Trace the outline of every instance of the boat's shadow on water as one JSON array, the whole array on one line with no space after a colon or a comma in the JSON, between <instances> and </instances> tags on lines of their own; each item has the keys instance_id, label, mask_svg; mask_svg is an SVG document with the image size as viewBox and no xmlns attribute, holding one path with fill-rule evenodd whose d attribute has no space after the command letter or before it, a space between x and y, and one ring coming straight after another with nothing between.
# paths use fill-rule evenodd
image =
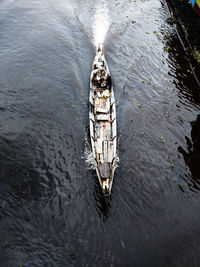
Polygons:
<instances>
[{"instance_id":1,"label":"boat's shadow on water","mask_svg":"<svg viewBox=\"0 0 200 267\"><path fill-rule=\"evenodd\" d=\"M108 219L110 213L111 203L111 196L105 196L102 192L101 188L99 184L98 179L96 175L95 171L93 171L93 176L95 180L94 183L94 193L93 193L96 203L96 209L100 217L104 220Z\"/></svg>"},{"instance_id":2,"label":"boat's shadow on water","mask_svg":"<svg viewBox=\"0 0 200 267\"><path fill-rule=\"evenodd\" d=\"M94 180L94 181L92 184L92 189L93 193L96 203L96 209L100 217L104 220L108 219L110 212L112 195L112 191L111 194L111 196L105 196L103 193L99 183L95 168L89 170ZM91 150L90 135L89 128L89 124L87 124L85 128L86 137L88 149Z\"/></svg>"},{"instance_id":3,"label":"boat's shadow on water","mask_svg":"<svg viewBox=\"0 0 200 267\"><path fill-rule=\"evenodd\" d=\"M185 149L181 146L178 147L178 151L183 155L185 163L188 167L190 171L190 173L186 172L183 176L180 176L187 185L192 192L198 193L200 189L200 178L199 180L200 174L199 166L200 148L200 143L199 139L200 129L200 113L195 120L191 122L191 128L192 126L191 133L191 137L185 136L185 138L187 145L187 149ZM184 192L184 186L181 184L179 184L180 189Z\"/></svg>"}]
</instances>

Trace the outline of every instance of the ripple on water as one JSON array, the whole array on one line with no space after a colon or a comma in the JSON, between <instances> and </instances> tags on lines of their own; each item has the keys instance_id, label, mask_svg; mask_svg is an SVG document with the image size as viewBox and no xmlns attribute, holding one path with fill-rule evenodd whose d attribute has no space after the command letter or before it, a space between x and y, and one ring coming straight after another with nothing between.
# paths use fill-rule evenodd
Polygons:
<instances>
[{"instance_id":1,"label":"ripple on water","mask_svg":"<svg viewBox=\"0 0 200 267\"><path fill-rule=\"evenodd\" d=\"M199 93L197 83L190 71L190 65L172 27L166 24L167 13L159 1L103 1L102 6L107 8L109 26L105 40L105 53L111 71L117 106L118 134L118 152L120 163L115 173L112 196L106 199L102 194L94 168L87 131L88 113L89 76L94 53L92 41L94 26L94 12L99 4L96 0L76 1L32 1L27 4L24 0L14 1L3 0L0 4L1 37L0 44L1 65L0 70L0 181L0 229L1 235L0 248L0 261L2 266L124 266L197 266L199 261L199 173L198 169L199 149Z\"/></svg>"}]
</instances>

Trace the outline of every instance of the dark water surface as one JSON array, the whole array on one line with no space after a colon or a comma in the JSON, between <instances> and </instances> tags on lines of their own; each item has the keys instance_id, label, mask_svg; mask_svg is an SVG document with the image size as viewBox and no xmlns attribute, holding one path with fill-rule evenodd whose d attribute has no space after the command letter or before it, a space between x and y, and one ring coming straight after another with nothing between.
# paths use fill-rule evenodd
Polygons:
<instances>
[{"instance_id":1,"label":"dark water surface","mask_svg":"<svg viewBox=\"0 0 200 267\"><path fill-rule=\"evenodd\" d=\"M106 56L112 75L117 105L118 143L119 166L116 171L111 199L104 199L98 184L95 172L89 169L87 162L88 138L88 110L89 78L94 52L91 40L93 36L93 15L99 1L81 0L52 1L42 0L1 0L0 5L0 251L0 267L33 266L153 266L200 266L200 197L200 92L180 43L173 28L165 22L168 15L163 5L157 0L146 1L110 0L107 4L110 20L110 24L105 45Z\"/></svg>"}]
</instances>

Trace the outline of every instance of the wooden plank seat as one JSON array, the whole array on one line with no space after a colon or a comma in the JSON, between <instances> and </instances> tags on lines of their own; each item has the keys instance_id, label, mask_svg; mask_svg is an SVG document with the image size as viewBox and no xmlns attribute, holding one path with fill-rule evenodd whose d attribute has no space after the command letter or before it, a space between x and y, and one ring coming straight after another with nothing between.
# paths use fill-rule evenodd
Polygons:
<instances>
[{"instance_id":1,"label":"wooden plank seat","mask_svg":"<svg viewBox=\"0 0 200 267\"><path fill-rule=\"evenodd\" d=\"M95 116L96 120L101 121L106 121L110 120L110 114L100 114Z\"/></svg>"},{"instance_id":2,"label":"wooden plank seat","mask_svg":"<svg viewBox=\"0 0 200 267\"><path fill-rule=\"evenodd\" d=\"M110 110L110 98L106 98L101 96L102 97L98 96L95 96L94 103L94 111L95 115L97 113L108 113Z\"/></svg>"},{"instance_id":3,"label":"wooden plank seat","mask_svg":"<svg viewBox=\"0 0 200 267\"><path fill-rule=\"evenodd\" d=\"M109 110L101 108L97 108L95 109L96 113L106 113L107 115L108 111Z\"/></svg>"},{"instance_id":4,"label":"wooden plank seat","mask_svg":"<svg viewBox=\"0 0 200 267\"><path fill-rule=\"evenodd\" d=\"M102 108L106 108L106 99L103 97L96 97L95 100L95 105L98 109L98 107Z\"/></svg>"}]
</instances>

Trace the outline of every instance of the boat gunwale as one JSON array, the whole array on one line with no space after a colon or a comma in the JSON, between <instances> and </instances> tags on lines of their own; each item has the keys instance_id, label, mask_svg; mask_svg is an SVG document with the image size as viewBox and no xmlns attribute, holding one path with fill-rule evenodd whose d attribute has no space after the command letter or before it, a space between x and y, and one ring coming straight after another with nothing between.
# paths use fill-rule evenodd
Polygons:
<instances>
[{"instance_id":1,"label":"boat gunwale","mask_svg":"<svg viewBox=\"0 0 200 267\"><path fill-rule=\"evenodd\" d=\"M109 113L112 117L113 112L112 112L114 109L114 118L111 123L112 123L111 128L112 129L113 125L114 125L116 133L114 137L112 137L110 141L114 141L112 150L113 152L113 156L110 167L110 176L106 180L109 179L109 187L107 193L103 188L103 182L105 179L101 177L99 168L98 163L96 157L97 154L94 142L96 141L94 137L94 131L92 135L91 130L92 132L91 126L90 129L90 139L92 148L93 158L95 154L94 162L95 160L95 167L99 182L102 189L104 195L110 195L111 193L114 175L114 173L116 166L116 159L117 139L117 127L116 110L116 106L115 99L114 95L113 84L111 84L110 93L110 97L109 95L110 101ZM94 130L96 121L92 121L90 117L90 113L92 112L94 116L94 119L96 114L94 112L95 103L92 104L90 100L90 99L92 95L92 98L96 88L95 89L92 82L90 79L90 83L89 104L89 119L90 123L93 123L93 132ZM106 65L106 71L109 76L110 76L110 71L107 62L103 53L100 55L97 53L93 61L91 73L93 69L93 67L99 56L103 56L104 62L105 67ZM114 100L111 104L111 94L112 96L112 100Z\"/></svg>"}]
</instances>

